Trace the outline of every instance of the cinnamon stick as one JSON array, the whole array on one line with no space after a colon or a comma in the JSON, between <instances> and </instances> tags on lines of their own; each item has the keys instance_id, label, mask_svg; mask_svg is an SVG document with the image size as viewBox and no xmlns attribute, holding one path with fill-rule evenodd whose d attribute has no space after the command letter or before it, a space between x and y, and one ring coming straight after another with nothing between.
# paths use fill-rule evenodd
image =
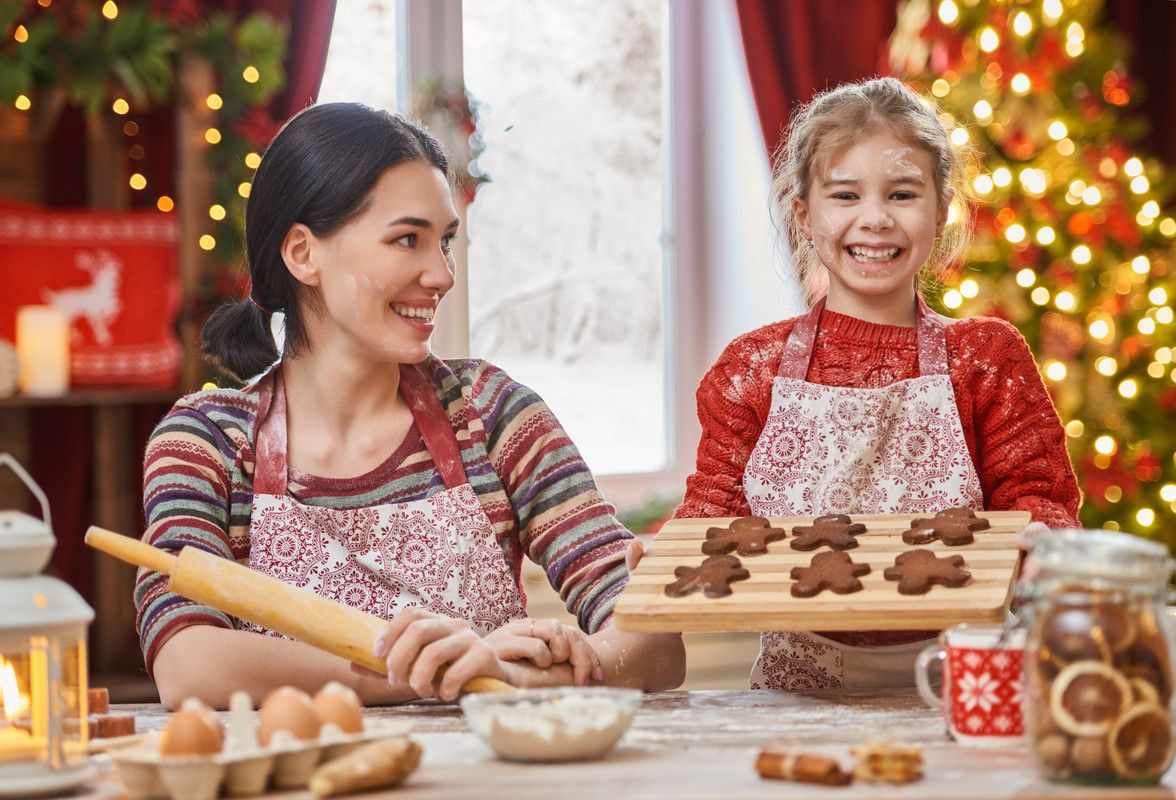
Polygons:
<instances>
[{"instance_id":1,"label":"cinnamon stick","mask_svg":"<svg viewBox=\"0 0 1176 800\"><path fill-rule=\"evenodd\" d=\"M853 775L842 770L836 759L825 756L781 750L763 750L758 755L755 768L761 777L786 780L828 786L840 786L850 784Z\"/></svg>"}]
</instances>

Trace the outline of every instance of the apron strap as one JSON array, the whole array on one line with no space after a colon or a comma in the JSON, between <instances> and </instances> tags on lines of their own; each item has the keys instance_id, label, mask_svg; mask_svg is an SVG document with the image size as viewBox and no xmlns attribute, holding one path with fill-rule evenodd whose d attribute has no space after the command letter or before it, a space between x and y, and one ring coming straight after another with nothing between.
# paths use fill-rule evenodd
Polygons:
<instances>
[{"instance_id":1,"label":"apron strap","mask_svg":"<svg viewBox=\"0 0 1176 800\"><path fill-rule=\"evenodd\" d=\"M408 405L428 450L448 490L468 483L456 438L448 416L442 406L432 383L415 365L400 364L400 390Z\"/></svg>"},{"instance_id":2,"label":"apron strap","mask_svg":"<svg viewBox=\"0 0 1176 800\"><path fill-rule=\"evenodd\" d=\"M779 377L804 380L811 362L818 323L826 302L823 296L808 313L798 319L794 325L783 351L777 373Z\"/></svg>"},{"instance_id":3,"label":"apron strap","mask_svg":"<svg viewBox=\"0 0 1176 800\"><path fill-rule=\"evenodd\" d=\"M823 296L810 311L796 321L785 345L777 372L778 377L804 380L811 362L819 320L826 303ZM920 376L949 374L946 348L944 320L928 307L920 294L916 293L917 309L917 346Z\"/></svg>"},{"instance_id":4,"label":"apron strap","mask_svg":"<svg viewBox=\"0 0 1176 800\"><path fill-rule=\"evenodd\" d=\"M286 495L288 470L287 451L286 399L280 369L275 369L259 382L260 389L258 410L259 418L254 450L255 464L253 487L255 496L259 494L282 496Z\"/></svg>"}]
</instances>

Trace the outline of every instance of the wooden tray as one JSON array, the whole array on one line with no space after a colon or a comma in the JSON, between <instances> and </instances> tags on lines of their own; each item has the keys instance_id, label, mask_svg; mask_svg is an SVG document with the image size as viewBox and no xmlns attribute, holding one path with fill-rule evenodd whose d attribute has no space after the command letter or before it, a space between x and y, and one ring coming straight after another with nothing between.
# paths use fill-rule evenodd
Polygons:
<instances>
[{"instance_id":1,"label":"wooden tray","mask_svg":"<svg viewBox=\"0 0 1176 800\"><path fill-rule=\"evenodd\" d=\"M805 631L941 629L960 623L1004 623L1019 562L1017 535L1031 519L1027 511L977 512L991 522L990 529L977 532L972 545L949 547L937 541L923 546L908 545L900 538L913 519L931 515L854 515L852 521L864 523L868 529L858 536L859 546L848 551L855 563L869 563L872 571L861 578L863 590L845 596L826 590L811 598L792 597L790 571L795 566L807 566L814 554L828 548L805 552L791 549L792 527L811 523L813 518L771 518L773 525L788 530L788 538L769 544L767 554L740 558L752 577L732 584L732 595L711 599L700 592L680 598L666 597L663 587L672 582L676 566L698 564L706 557L700 550L707 528L728 525L732 518L674 519L664 525L619 598L614 614L620 630L653 632L801 630ZM883 573L899 553L919 547L962 556L973 581L961 588L932 587L926 595L899 595L896 582L884 580Z\"/></svg>"}]
</instances>

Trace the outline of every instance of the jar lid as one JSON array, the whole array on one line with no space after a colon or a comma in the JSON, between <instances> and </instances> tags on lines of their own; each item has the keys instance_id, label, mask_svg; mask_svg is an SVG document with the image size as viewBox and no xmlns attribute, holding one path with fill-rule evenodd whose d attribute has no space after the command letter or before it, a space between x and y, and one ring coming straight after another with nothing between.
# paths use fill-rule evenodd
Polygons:
<instances>
[{"instance_id":1,"label":"jar lid","mask_svg":"<svg viewBox=\"0 0 1176 800\"><path fill-rule=\"evenodd\" d=\"M1117 581L1144 581L1167 582L1175 563L1163 544L1127 533L1100 530L1062 529L1040 536L1034 543L1032 553L1043 569L1080 577L1101 578Z\"/></svg>"}]
</instances>

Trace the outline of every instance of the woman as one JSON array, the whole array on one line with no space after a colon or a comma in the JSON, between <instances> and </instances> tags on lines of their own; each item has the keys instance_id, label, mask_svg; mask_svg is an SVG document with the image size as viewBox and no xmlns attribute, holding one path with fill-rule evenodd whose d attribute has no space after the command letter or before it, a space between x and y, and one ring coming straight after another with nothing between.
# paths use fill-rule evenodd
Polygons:
<instances>
[{"instance_id":1,"label":"woman","mask_svg":"<svg viewBox=\"0 0 1176 800\"><path fill-rule=\"evenodd\" d=\"M282 683L312 690L332 679L347 682L370 704L435 696L452 701L468 678L485 674L521 686L602 683L671 689L683 680L684 653L679 636L623 634L608 624L613 604L627 579L625 556L636 540L615 520L574 446L541 399L492 365L474 359L440 361L428 350L435 310L454 282L450 246L460 225L446 180L447 160L433 136L416 124L354 103L313 106L290 120L271 143L254 179L246 217L246 243L252 289L249 299L219 309L204 328L206 354L225 371L242 379L262 373L242 390L202 391L180 400L156 430L147 449L145 475L146 539L165 550L195 545L390 620L372 652L387 661L388 679L353 669L342 659L248 625L169 593L162 575L141 571L135 593L144 658L168 707L194 695L223 708L232 690L245 689L257 698ZM524 555L539 564L579 621L579 628L527 618L519 573ZM285 344L280 359L267 327L276 310L285 314Z\"/></svg>"}]
</instances>

